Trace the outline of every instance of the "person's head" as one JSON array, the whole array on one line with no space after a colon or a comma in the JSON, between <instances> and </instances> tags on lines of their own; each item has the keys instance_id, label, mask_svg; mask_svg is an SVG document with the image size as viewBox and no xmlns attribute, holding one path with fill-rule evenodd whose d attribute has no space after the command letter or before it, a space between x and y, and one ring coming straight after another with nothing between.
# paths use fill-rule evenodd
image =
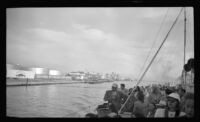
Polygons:
<instances>
[{"instance_id":1,"label":"person's head","mask_svg":"<svg viewBox=\"0 0 200 122\"><path fill-rule=\"evenodd\" d=\"M177 91L181 98L186 92L186 90L182 88L179 88Z\"/></svg>"},{"instance_id":2,"label":"person's head","mask_svg":"<svg viewBox=\"0 0 200 122\"><path fill-rule=\"evenodd\" d=\"M170 94L167 96L167 106L170 111L176 111L180 109L180 105L179 107L180 101L180 97L178 93L174 93L174 92Z\"/></svg>"},{"instance_id":3,"label":"person's head","mask_svg":"<svg viewBox=\"0 0 200 122\"><path fill-rule=\"evenodd\" d=\"M139 101L144 102L144 95L142 91L139 91L136 95L136 97Z\"/></svg>"},{"instance_id":4,"label":"person's head","mask_svg":"<svg viewBox=\"0 0 200 122\"><path fill-rule=\"evenodd\" d=\"M153 86L152 89L152 93L155 94L160 94L160 90L157 86Z\"/></svg>"},{"instance_id":5,"label":"person's head","mask_svg":"<svg viewBox=\"0 0 200 122\"><path fill-rule=\"evenodd\" d=\"M139 86L137 86L136 89L137 92L141 91L141 90Z\"/></svg>"},{"instance_id":6,"label":"person's head","mask_svg":"<svg viewBox=\"0 0 200 122\"><path fill-rule=\"evenodd\" d=\"M169 88L166 88L165 90L165 94L168 95L174 92Z\"/></svg>"},{"instance_id":7,"label":"person's head","mask_svg":"<svg viewBox=\"0 0 200 122\"><path fill-rule=\"evenodd\" d=\"M133 90L133 88L130 88L129 91L129 95Z\"/></svg>"},{"instance_id":8,"label":"person's head","mask_svg":"<svg viewBox=\"0 0 200 122\"><path fill-rule=\"evenodd\" d=\"M115 83L113 83L112 88L113 91L116 91L118 89L118 85Z\"/></svg>"},{"instance_id":9,"label":"person's head","mask_svg":"<svg viewBox=\"0 0 200 122\"><path fill-rule=\"evenodd\" d=\"M185 112L187 116L192 117L194 116L194 94L192 93L187 93L184 97L185 102L184 106Z\"/></svg>"},{"instance_id":10,"label":"person's head","mask_svg":"<svg viewBox=\"0 0 200 122\"><path fill-rule=\"evenodd\" d=\"M120 84L122 90L123 89L125 88L125 84Z\"/></svg>"}]
</instances>

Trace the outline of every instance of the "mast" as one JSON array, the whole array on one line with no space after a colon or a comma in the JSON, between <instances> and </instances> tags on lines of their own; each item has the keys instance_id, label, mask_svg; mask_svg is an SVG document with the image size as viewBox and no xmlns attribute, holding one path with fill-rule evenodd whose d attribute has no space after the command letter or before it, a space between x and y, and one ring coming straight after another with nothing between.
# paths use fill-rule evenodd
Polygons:
<instances>
[{"instance_id":1,"label":"mast","mask_svg":"<svg viewBox=\"0 0 200 122\"><path fill-rule=\"evenodd\" d=\"M183 63L184 63L183 65L185 65L185 56L186 46L186 8L184 8L184 59ZM185 70L184 75L183 82L184 80L183 85L187 84L186 83L186 76L187 72Z\"/></svg>"},{"instance_id":2,"label":"mast","mask_svg":"<svg viewBox=\"0 0 200 122\"><path fill-rule=\"evenodd\" d=\"M138 85L142 80L148 70L156 57L161 48L166 40L170 33L177 21L179 17L182 12L183 8L182 8L179 13L174 22L170 28L167 34L159 47L155 54L151 60L149 64L142 75L139 80L136 84L137 87ZM119 113L121 113L123 108L124 108L126 104L130 98L133 93L134 90L133 89L123 105L121 107L118 112Z\"/></svg>"}]
</instances>

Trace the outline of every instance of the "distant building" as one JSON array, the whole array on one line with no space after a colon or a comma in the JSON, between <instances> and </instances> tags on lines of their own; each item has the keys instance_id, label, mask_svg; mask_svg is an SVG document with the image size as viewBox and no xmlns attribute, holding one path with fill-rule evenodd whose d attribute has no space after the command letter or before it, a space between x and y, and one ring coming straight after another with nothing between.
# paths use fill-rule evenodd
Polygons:
<instances>
[{"instance_id":1,"label":"distant building","mask_svg":"<svg viewBox=\"0 0 200 122\"><path fill-rule=\"evenodd\" d=\"M34 77L35 73L32 71L31 70L29 67L25 67L20 65L8 64L6 64L6 77L9 78L25 78L34 79Z\"/></svg>"},{"instance_id":2,"label":"distant building","mask_svg":"<svg viewBox=\"0 0 200 122\"><path fill-rule=\"evenodd\" d=\"M72 80L81 80L81 81L85 79L86 75L87 74L81 71L76 71L78 72L71 72L67 74L67 75L71 77Z\"/></svg>"},{"instance_id":3,"label":"distant building","mask_svg":"<svg viewBox=\"0 0 200 122\"><path fill-rule=\"evenodd\" d=\"M30 69L34 72L36 80L37 78L41 78L44 79L42 78L46 79L49 78L49 69L45 68L32 68Z\"/></svg>"},{"instance_id":4,"label":"distant building","mask_svg":"<svg viewBox=\"0 0 200 122\"><path fill-rule=\"evenodd\" d=\"M49 78L52 79L66 79L65 75L60 71L56 70L49 70Z\"/></svg>"}]
</instances>

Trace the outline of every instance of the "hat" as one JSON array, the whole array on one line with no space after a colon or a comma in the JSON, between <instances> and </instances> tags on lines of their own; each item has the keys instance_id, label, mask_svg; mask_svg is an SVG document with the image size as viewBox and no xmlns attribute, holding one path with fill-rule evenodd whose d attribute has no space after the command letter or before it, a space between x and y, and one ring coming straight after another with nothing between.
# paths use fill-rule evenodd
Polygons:
<instances>
[{"instance_id":1,"label":"hat","mask_svg":"<svg viewBox=\"0 0 200 122\"><path fill-rule=\"evenodd\" d=\"M117 89L118 86L115 82L112 86L112 87L116 87Z\"/></svg>"},{"instance_id":2,"label":"hat","mask_svg":"<svg viewBox=\"0 0 200 122\"><path fill-rule=\"evenodd\" d=\"M179 94L175 93L172 93L167 96L175 99L177 99L180 103L180 98Z\"/></svg>"}]
</instances>

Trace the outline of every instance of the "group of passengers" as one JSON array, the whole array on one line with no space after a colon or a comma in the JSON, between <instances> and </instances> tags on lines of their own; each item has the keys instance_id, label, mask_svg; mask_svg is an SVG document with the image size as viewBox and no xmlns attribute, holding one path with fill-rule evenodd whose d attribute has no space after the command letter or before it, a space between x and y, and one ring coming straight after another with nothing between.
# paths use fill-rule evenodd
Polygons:
<instances>
[{"instance_id":1,"label":"group of passengers","mask_svg":"<svg viewBox=\"0 0 200 122\"><path fill-rule=\"evenodd\" d=\"M194 115L194 94L189 92L187 94L186 90L179 86L178 88L174 87L158 85L146 86L147 87L139 86L128 89L125 88L125 84L121 84L120 88L118 88L118 85L114 83L111 90L107 90L104 97L104 100L108 102L108 106L111 111L111 117L113 117L119 115L120 113L118 113L120 109L122 114L123 112L127 112L131 113L131 117L135 117L135 118L139 117L152 118L162 117L166 118L185 117L193 117ZM127 100L128 96L130 98ZM123 108L122 110L121 107Z\"/></svg>"}]
</instances>

